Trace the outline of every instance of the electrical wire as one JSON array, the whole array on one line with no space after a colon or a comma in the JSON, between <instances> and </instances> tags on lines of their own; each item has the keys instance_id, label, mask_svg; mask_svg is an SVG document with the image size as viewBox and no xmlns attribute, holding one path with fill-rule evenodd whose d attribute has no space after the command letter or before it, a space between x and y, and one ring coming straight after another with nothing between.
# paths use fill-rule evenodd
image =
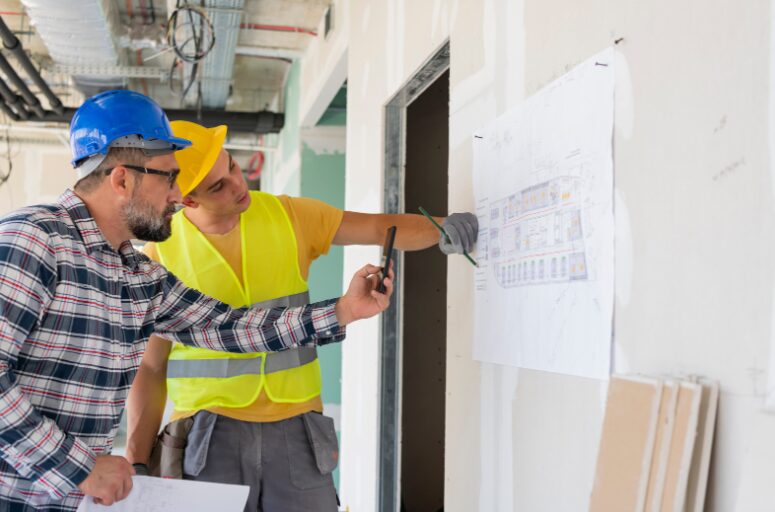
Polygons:
<instances>
[{"instance_id":1,"label":"electrical wire","mask_svg":"<svg viewBox=\"0 0 775 512\"><path fill-rule=\"evenodd\" d=\"M168 20L166 36L169 46L173 48L178 58L186 63L195 63L201 61L213 49L215 42L215 34L213 26L205 10L200 7L187 4L175 9ZM191 34L182 43L177 39L190 30ZM194 44L194 52L188 52L187 48L192 40ZM185 14L188 20L180 22L181 14ZM197 20L200 28L197 30Z\"/></svg>"},{"instance_id":2,"label":"electrical wire","mask_svg":"<svg viewBox=\"0 0 775 512\"><path fill-rule=\"evenodd\" d=\"M10 142L11 138L8 130L6 130L5 138L6 146L6 155L7 169L4 173L0 173L0 188L7 182L8 182L11 176L13 168Z\"/></svg>"},{"instance_id":3,"label":"electrical wire","mask_svg":"<svg viewBox=\"0 0 775 512\"><path fill-rule=\"evenodd\" d=\"M188 4L181 5L180 0L177 1L176 8L168 19L166 36L169 47L173 49L176 56L170 69L169 83L171 91L183 100L187 97L194 84L198 82L197 93L197 104L201 103L201 80L199 80L199 62L207 56L214 46L215 42L215 34L213 26L204 8L204 0L201 7ZM181 68L181 82L180 88L176 89L173 79L176 68ZM186 77L186 64L190 64L190 71ZM186 38L180 41L182 37Z\"/></svg>"},{"instance_id":4,"label":"electrical wire","mask_svg":"<svg viewBox=\"0 0 775 512\"><path fill-rule=\"evenodd\" d=\"M247 180L252 181L259 179L261 172L262 172L266 157L264 152L259 150L254 153L251 157L245 170Z\"/></svg>"}]
</instances>

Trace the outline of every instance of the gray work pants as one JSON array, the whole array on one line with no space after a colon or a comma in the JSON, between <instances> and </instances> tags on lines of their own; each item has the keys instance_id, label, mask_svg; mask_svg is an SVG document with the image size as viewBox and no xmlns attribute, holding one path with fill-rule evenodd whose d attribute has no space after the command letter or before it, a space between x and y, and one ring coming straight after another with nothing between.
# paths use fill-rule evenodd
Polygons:
<instances>
[{"instance_id":1,"label":"gray work pants","mask_svg":"<svg viewBox=\"0 0 775 512\"><path fill-rule=\"evenodd\" d=\"M334 512L338 509L336 492L331 474L338 459L338 449L333 420L318 413L312 412L277 422L261 423L241 421L203 411L196 414L189 436L184 458L184 479L251 486L245 512L306 512L315 511Z\"/></svg>"}]
</instances>

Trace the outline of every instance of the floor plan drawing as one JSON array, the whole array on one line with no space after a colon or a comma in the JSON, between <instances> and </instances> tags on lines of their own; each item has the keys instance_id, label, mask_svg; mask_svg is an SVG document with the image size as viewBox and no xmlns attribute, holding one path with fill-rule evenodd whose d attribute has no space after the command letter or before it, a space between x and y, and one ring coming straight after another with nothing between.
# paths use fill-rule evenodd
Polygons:
<instances>
[{"instance_id":1,"label":"floor plan drawing","mask_svg":"<svg viewBox=\"0 0 775 512\"><path fill-rule=\"evenodd\" d=\"M473 357L484 361L606 379L610 368L613 303L613 170L612 137L613 130L614 54L609 49L583 63L474 134L474 184L480 228L476 254L479 265L476 274L476 338Z\"/></svg>"},{"instance_id":2,"label":"floor plan drawing","mask_svg":"<svg viewBox=\"0 0 775 512\"><path fill-rule=\"evenodd\" d=\"M508 197L491 203L488 256L497 282L501 287L510 287L584 280L588 277L582 227L582 209L577 199L581 193L579 180L564 177L534 185Z\"/></svg>"}]
</instances>

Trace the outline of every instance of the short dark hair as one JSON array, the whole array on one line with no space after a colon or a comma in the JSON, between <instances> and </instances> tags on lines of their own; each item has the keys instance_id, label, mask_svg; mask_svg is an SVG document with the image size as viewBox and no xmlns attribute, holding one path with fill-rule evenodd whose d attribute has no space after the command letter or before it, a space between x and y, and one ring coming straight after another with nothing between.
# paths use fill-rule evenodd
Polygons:
<instances>
[{"instance_id":1,"label":"short dark hair","mask_svg":"<svg viewBox=\"0 0 775 512\"><path fill-rule=\"evenodd\" d=\"M113 147L109 149L105 158L95 170L75 183L74 190L85 193L89 193L98 188L106 176L106 172L121 164L137 165L142 166L149 158L142 149L135 148ZM142 176L137 177L142 178Z\"/></svg>"}]
</instances>

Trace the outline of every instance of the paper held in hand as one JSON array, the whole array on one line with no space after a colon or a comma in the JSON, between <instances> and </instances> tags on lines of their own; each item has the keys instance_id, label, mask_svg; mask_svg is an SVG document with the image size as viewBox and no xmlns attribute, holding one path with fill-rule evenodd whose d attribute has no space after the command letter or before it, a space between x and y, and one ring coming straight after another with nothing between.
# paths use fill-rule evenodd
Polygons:
<instances>
[{"instance_id":1,"label":"paper held in hand","mask_svg":"<svg viewBox=\"0 0 775 512\"><path fill-rule=\"evenodd\" d=\"M87 496L78 507L77 512L127 512L132 511L155 512L191 512L200 511L239 512L243 511L248 498L249 486L223 484L142 476L133 476L133 489L127 498L110 506L95 504L92 497Z\"/></svg>"}]
</instances>

